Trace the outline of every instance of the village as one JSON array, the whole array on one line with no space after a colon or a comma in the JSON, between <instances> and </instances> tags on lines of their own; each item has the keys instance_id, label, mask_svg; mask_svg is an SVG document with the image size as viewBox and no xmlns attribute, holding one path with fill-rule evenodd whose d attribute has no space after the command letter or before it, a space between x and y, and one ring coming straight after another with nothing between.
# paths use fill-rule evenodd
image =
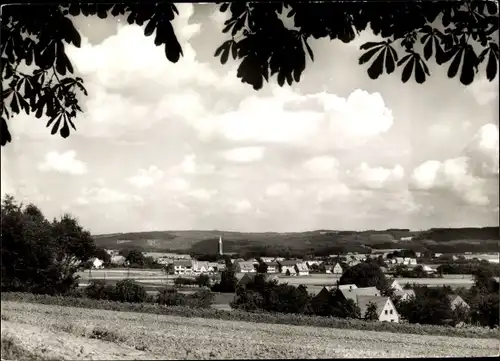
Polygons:
<instances>
[{"instance_id":1,"label":"village","mask_svg":"<svg viewBox=\"0 0 500 361\"><path fill-rule=\"evenodd\" d=\"M364 317L370 304L376 305L378 321L404 322L391 298L375 287L359 287L355 284L339 284L339 280L348 269L362 263L373 263L378 266L390 284L392 299L407 301L416 297L414 287L448 287L452 289L468 289L475 283L472 274L456 272L451 273L444 272L444 266L456 262L498 265L498 254L469 253L465 254L424 254L400 248L373 250L371 254L362 254L351 252L344 254L333 254L328 257L315 257L311 259L287 259L283 257L233 258L233 254L224 254L222 236L218 243L218 259L214 262L199 260L188 254L152 252L142 252L142 256L154 260L158 270L138 269L136 265L131 265L123 253L117 250L106 250L110 257L107 269L102 260L94 257L88 276L82 286L88 285L91 280L102 278L110 280L121 278L130 278L149 287L147 293L156 294L155 288L169 284L182 288L181 293L190 294L196 291L192 287L203 274L207 279L206 286L210 287L220 281L222 272L230 265L237 281L237 286L244 286L255 281L257 275L263 275L266 282L307 287L308 294L315 300L326 297L333 292L347 300L352 300ZM234 294L226 295L216 293L213 308L231 310L229 304ZM467 302L457 293L447 294L452 311L459 307L469 309ZM495 276L494 281L498 284L499 278ZM134 266L132 276L129 268Z\"/></svg>"}]
</instances>

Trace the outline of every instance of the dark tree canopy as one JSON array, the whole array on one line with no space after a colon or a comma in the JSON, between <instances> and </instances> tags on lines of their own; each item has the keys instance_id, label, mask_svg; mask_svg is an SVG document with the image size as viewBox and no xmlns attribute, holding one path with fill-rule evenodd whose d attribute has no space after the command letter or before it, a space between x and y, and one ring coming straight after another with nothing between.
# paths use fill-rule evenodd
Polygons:
<instances>
[{"instance_id":1,"label":"dark tree canopy","mask_svg":"<svg viewBox=\"0 0 500 361\"><path fill-rule=\"evenodd\" d=\"M380 42L367 42L360 47L363 52L359 59L359 64L367 67L368 76L374 80L384 73L391 74L398 68L402 69L401 79L404 84L413 76L416 82L421 84L431 75L427 63L432 58L438 65L447 67L447 77L454 78L458 76L462 84L470 85L480 70L491 81L496 77L499 58L498 35L498 4L492 1L468 1L329 2L236 2L219 4L220 12L230 12L223 31L228 37L214 52L224 65L230 56L240 61L237 77L257 91L276 74L279 86L300 81L308 57L314 61L314 55L308 41L323 38L349 43L370 26L375 35L380 35L384 40ZM173 3L162 1L157 3L125 4L16 5L4 6L2 10L1 39L1 72L3 80L1 126L1 145L12 141L6 120L21 112L34 113L37 118L46 117L52 134L58 133L65 138L70 135L70 128L77 130L73 120L81 109L78 98L87 94L83 79L73 75L74 69L65 51L66 43L80 48L81 38L70 17L78 15L97 16L102 19L125 14L129 24L145 25L144 36L154 36L154 45L164 47L166 59L175 64L183 54L171 22L179 12ZM285 27L280 15L293 20L293 28ZM22 73L18 68L21 63L31 66L32 72ZM484 64L485 70L478 69Z\"/></svg>"},{"instance_id":2,"label":"dark tree canopy","mask_svg":"<svg viewBox=\"0 0 500 361\"><path fill-rule=\"evenodd\" d=\"M369 263L363 262L349 268L344 272L339 281L339 285L350 284L354 284L358 287L375 287L383 292L388 290L389 286L384 274L381 269L378 265L374 263Z\"/></svg>"}]
</instances>

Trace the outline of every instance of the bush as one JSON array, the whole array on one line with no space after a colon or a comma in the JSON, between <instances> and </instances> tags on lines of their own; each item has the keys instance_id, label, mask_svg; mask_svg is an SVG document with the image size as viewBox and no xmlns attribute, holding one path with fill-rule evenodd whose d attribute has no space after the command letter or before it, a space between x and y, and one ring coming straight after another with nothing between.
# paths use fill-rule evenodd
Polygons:
<instances>
[{"instance_id":1,"label":"bush","mask_svg":"<svg viewBox=\"0 0 500 361\"><path fill-rule=\"evenodd\" d=\"M102 300L114 300L114 295L115 290L112 285L106 284L106 282L102 280L94 280L84 289L84 295L91 299ZM78 292L77 291L75 295L71 295L78 297Z\"/></svg>"},{"instance_id":2,"label":"bush","mask_svg":"<svg viewBox=\"0 0 500 361\"><path fill-rule=\"evenodd\" d=\"M193 294L188 296L187 305L191 307L198 308L210 308L214 300L215 296L211 291L206 289L203 289Z\"/></svg>"},{"instance_id":3,"label":"bush","mask_svg":"<svg viewBox=\"0 0 500 361\"><path fill-rule=\"evenodd\" d=\"M184 295L178 293L178 291L174 288L169 287L165 287L165 288L159 290L159 292L157 295L156 302L161 305L170 306L176 306L185 305L186 301L185 300Z\"/></svg>"},{"instance_id":4,"label":"bush","mask_svg":"<svg viewBox=\"0 0 500 361\"><path fill-rule=\"evenodd\" d=\"M112 294L112 300L122 302L140 303L146 301L148 297L146 289L142 286L138 284L132 280L126 279L118 282L114 288L114 292Z\"/></svg>"}]
</instances>

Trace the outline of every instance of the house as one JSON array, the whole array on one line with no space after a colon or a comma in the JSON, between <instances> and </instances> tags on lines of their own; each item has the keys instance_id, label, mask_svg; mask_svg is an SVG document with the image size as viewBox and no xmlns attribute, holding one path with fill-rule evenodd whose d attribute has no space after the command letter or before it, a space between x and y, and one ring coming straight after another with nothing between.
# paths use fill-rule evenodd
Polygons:
<instances>
[{"instance_id":1,"label":"house","mask_svg":"<svg viewBox=\"0 0 500 361\"><path fill-rule=\"evenodd\" d=\"M399 323L399 315L394 305L389 297L360 295L357 295L356 300L356 304L360 309L361 317L364 318L369 305L371 303L375 304L377 307L378 320L384 322L390 322Z\"/></svg>"},{"instance_id":2,"label":"house","mask_svg":"<svg viewBox=\"0 0 500 361\"><path fill-rule=\"evenodd\" d=\"M217 268L216 266L217 271L221 272L225 270L226 268L226 266L225 262L217 262Z\"/></svg>"},{"instance_id":3,"label":"house","mask_svg":"<svg viewBox=\"0 0 500 361\"><path fill-rule=\"evenodd\" d=\"M91 260L90 258L91 267L94 269L103 269L104 267L104 262L101 260L97 258L92 258Z\"/></svg>"},{"instance_id":4,"label":"house","mask_svg":"<svg viewBox=\"0 0 500 361\"><path fill-rule=\"evenodd\" d=\"M212 273L218 270L219 264L215 262L208 262L208 272L211 273Z\"/></svg>"},{"instance_id":5,"label":"house","mask_svg":"<svg viewBox=\"0 0 500 361\"><path fill-rule=\"evenodd\" d=\"M275 260L276 262L280 262L285 260L285 258L283 257L276 257Z\"/></svg>"},{"instance_id":6,"label":"house","mask_svg":"<svg viewBox=\"0 0 500 361\"><path fill-rule=\"evenodd\" d=\"M257 276L257 273L245 273L240 279L237 284L241 286L245 286L249 283L254 281L256 276ZM279 278L275 275L271 275L266 273L262 274L261 274L264 279L265 282L279 282Z\"/></svg>"},{"instance_id":7,"label":"house","mask_svg":"<svg viewBox=\"0 0 500 361\"><path fill-rule=\"evenodd\" d=\"M436 269L429 267L431 266L426 265L422 265L423 271L425 271L427 273L435 273L436 271Z\"/></svg>"},{"instance_id":8,"label":"house","mask_svg":"<svg viewBox=\"0 0 500 361\"><path fill-rule=\"evenodd\" d=\"M249 273L256 272L256 270L253 262L243 261L241 261L236 264L237 272L244 273Z\"/></svg>"},{"instance_id":9,"label":"house","mask_svg":"<svg viewBox=\"0 0 500 361\"><path fill-rule=\"evenodd\" d=\"M409 237L402 237L401 236L400 241L410 241L414 238L411 236L407 236Z\"/></svg>"},{"instance_id":10,"label":"house","mask_svg":"<svg viewBox=\"0 0 500 361\"><path fill-rule=\"evenodd\" d=\"M422 252L415 252L416 257L419 258L420 258L422 254L420 253Z\"/></svg>"},{"instance_id":11,"label":"house","mask_svg":"<svg viewBox=\"0 0 500 361\"><path fill-rule=\"evenodd\" d=\"M396 291L403 291L403 289L400 284L399 284L397 280L394 280L391 285L390 288L394 289Z\"/></svg>"},{"instance_id":12,"label":"house","mask_svg":"<svg viewBox=\"0 0 500 361\"><path fill-rule=\"evenodd\" d=\"M295 268L299 276L308 276L309 274L309 268L308 268L306 263L304 262L299 262L295 264Z\"/></svg>"},{"instance_id":13,"label":"house","mask_svg":"<svg viewBox=\"0 0 500 361\"><path fill-rule=\"evenodd\" d=\"M332 269L332 273L335 274L343 274L343 270L340 264L341 263L336 263L334 267Z\"/></svg>"},{"instance_id":14,"label":"house","mask_svg":"<svg viewBox=\"0 0 500 361\"><path fill-rule=\"evenodd\" d=\"M120 255L116 255L111 257L111 263L117 265L124 265L126 260L124 256Z\"/></svg>"},{"instance_id":15,"label":"house","mask_svg":"<svg viewBox=\"0 0 500 361\"><path fill-rule=\"evenodd\" d=\"M261 257L262 262L266 263L269 262L274 262L275 260L275 258L271 257Z\"/></svg>"},{"instance_id":16,"label":"house","mask_svg":"<svg viewBox=\"0 0 500 361\"><path fill-rule=\"evenodd\" d=\"M365 287L363 288L353 288L347 289L343 288L339 288L338 291L347 301L349 299L353 300L356 304L357 300L357 296L381 296L379 290L375 287Z\"/></svg>"},{"instance_id":17,"label":"house","mask_svg":"<svg viewBox=\"0 0 500 361\"><path fill-rule=\"evenodd\" d=\"M352 267L362 262L358 262L360 261L353 259L355 260L351 260L346 264L350 267Z\"/></svg>"},{"instance_id":18,"label":"house","mask_svg":"<svg viewBox=\"0 0 500 361\"><path fill-rule=\"evenodd\" d=\"M318 299L322 298L327 299L330 297L332 290L335 290L336 288L332 286L308 286L307 289L308 293L312 296L312 298L317 300Z\"/></svg>"},{"instance_id":19,"label":"house","mask_svg":"<svg viewBox=\"0 0 500 361\"><path fill-rule=\"evenodd\" d=\"M435 253L434 256L436 258L438 258L442 256L444 254L440 253Z\"/></svg>"},{"instance_id":20,"label":"house","mask_svg":"<svg viewBox=\"0 0 500 361\"><path fill-rule=\"evenodd\" d=\"M344 290L357 289L358 287L354 284L346 284L342 285L338 285L340 286L336 287L340 290Z\"/></svg>"},{"instance_id":21,"label":"house","mask_svg":"<svg viewBox=\"0 0 500 361\"><path fill-rule=\"evenodd\" d=\"M174 260L172 263L174 267L174 273L178 275L191 274L192 272L192 262L189 260Z\"/></svg>"},{"instance_id":22,"label":"house","mask_svg":"<svg viewBox=\"0 0 500 361\"><path fill-rule=\"evenodd\" d=\"M271 273L270 274L274 273L278 273L279 271L279 266L277 262L264 262L267 266L267 273Z\"/></svg>"},{"instance_id":23,"label":"house","mask_svg":"<svg viewBox=\"0 0 500 361\"><path fill-rule=\"evenodd\" d=\"M208 273L209 271L209 262L205 261L202 261L192 260L192 269L193 273L197 274L201 274Z\"/></svg>"},{"instance_id":24,"label":"house","mask_svg":"<svg viewBox=\"0 0 500 361\"><path fill-rule=\"evenodd\" d=\"M323 291L323 289L327 289L327 291L329 291L334 288L333 286L329 287L322 286L320 285L308 285L307 287L307 291L313 298L315 297Z\"/></svg>"},{"instance_id":25,"label":"house","mask_svg":"<svg viewBox=\"0 0 500 361\"><path fill-rule=\"evenodd\" d=\"M295 261L281 261L279 262L280 268L280 272L281 274L292 275L296 275L297 273L295 266L298 263Z\"/></svg>"},{"instance_id":26,"label":"house","mask_svg":"<svg viewBox=\"0 0 500 361\"><path fill-rule=\"evenodd\" d=\"M404 258L402 257L396 257L396 263L399 264L404 264Z\"/></svg>"},{"instance_id":27,"label":"house","mask_svg":"<svg viewBox=\"0 0 500 361\"><path fill-rule=\"evenodd\" d=\"M412 297L416 297L415 294L414 290L410 289L405 289L401 290L395 290L393 295L401 297L401 300L406 301L407 301Z\"/></svg>"},{"instance_id":28,"label":"house","mask_svg":"<svg viewBox=\"0 0 500 361\"><path fill-rule=\"evenodd\" d=\"M458 295L447 295L448 299L449 297L451 309L453 310L457 307L462 306L460 307L470 308L470 306Z\"/></svg>"},{"instance_id":29,"label":"house","mask_svg":"<svg viewBox=\"0 0 500 361\"><path fill-rule=\"evenodd\" d=\"M313 265L314 265L318 266L324 262L317 260L316 260L308 260L306 263L309 268Z\"/></svg>"},{"instance_id":30,"label":"house","mask_svg":"<svg viewBox=\"0 0 500 361\"><path fill-rule=\"evenodd\" d=\"M256 260L258 259L252 258L250 259L248 259L247 262L251 262L256 265L257 265L260 263Z\"/></svg>"}]
</instances>

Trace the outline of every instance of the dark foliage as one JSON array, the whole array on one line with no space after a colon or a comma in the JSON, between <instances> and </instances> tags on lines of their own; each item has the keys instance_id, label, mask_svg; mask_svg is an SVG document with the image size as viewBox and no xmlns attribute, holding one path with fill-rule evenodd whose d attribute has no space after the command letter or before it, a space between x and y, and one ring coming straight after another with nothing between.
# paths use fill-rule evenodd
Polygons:
<instances>
[{"instance_id":1,"label":"dark foliage","mask_svg":"<svg viewBox=\"0 0 500 361\"><path fill-rule=\"evenodd\" d=\"M491 81L497 74L499 52L498 43L498 7L496 2L470 1L457 2L443 1L405 2L328 2L224 3L220 5L220 12L230 12L223 31L229 37L216 49L215 54L224 65L230 57L241 61L236 75L243 82L258 90L275 75L280 86L299 82L306 65L307 57L314 61L314 55L309 44L310 39L330 38L348 43L369 26L384 41L364 43L360 48L365 52L359 58L359 65L369 64L367 74L373 80L384 74L392 74L397 67L402 69L401 81L405 83L413 76L417 83L423 83L431 75L426 62L432 58L441 66L446 66L448 77L457 78L466 86L472 83L481 66L485 66L486 77ZM102 18L126 14L129 24L145 25L144 36L154 36L154 45L163 47L167 60L176 63L183 54L171 22L178 13L175 5L162 1L155 4L107 4L33 5L27 6L11 5L2 9L1 44L2 78L8 82L8 87L2 91L1 140L2 146L12 140L6 120L19 112L34 113L38 119L45 115L52 134L58 133L65 138L69 136L71 129L77 130L73 120L81 109L77 96L88 95L81 78L73 76L74 69L65 51L66 43L80 48L81 37L68 16L80 14ZM22 61L35 67L32 73L24 74L17 68ZM289 30L279 18L281 14L293 19L294 28Z\"/></svg>"},{"instance_id":2,"label":"dark foliage","mask_svg":"<svg viewBox=\"0 0 500 361\"><path fill-rule=\"evenodd\" d=\"M348 284L356 284L357 287L375 287L382 292L382 294L389 296L390 290L389 284L384 274L378 265L374 263L369 263L363 262L349 268L344 272L339 281L339 285Z\"/></svg>"},{"instance_id":3,"label":"dark foliage","mask_svg":"<svg viewBox=\"0 0 500 361\"><path fill-rule=\"evenodd\" d=\"M1 228L2 232L1 265L2 274L1 281L2 292L13 291L53 294L64 294L77 287L78 282L75 274L79 266L95 255L96 250L94 242L90 234L79 225L77 220L69 215L65 215L58 220L49 222L38 208L31 204L24 207L16 203L13 197L7 196L1 206Z\"/></svg>"},{"instance_id":4,"label":"dark foliage","mask_svg":"<svg viewBox=\"0 0 500 361\"><path fill-rule=\"evenodd\" d=\"M398 310L403 317L411 323L429 324L436 325L442 325L451 324L453 321L453 316L450 304L450 300L446 297L446 293L444 290L437 288L423 288L418 295L416 291L416 297L409 300L400 302Z\"/></svg>"},{"instance_id":5,"label":"dark foliage","mask_svg":"<svg viewBox=\"0 0 500 361\"><path fill-rule=\"evenodd\" d=\"M360 310L357 306L354 301L350 299L347 300L340 294L336 290L328 291L324 289L315 297L311 301L311 310L313 314L320 316L330 316L342 318L360 318Z\"/></svg>"},{"instance_id":6,"label":"dark foliage","mask_svg":"<svg viewBox=\"0 0 500 361\"><path fill-rule=\"evenodd\" d=\"M249 311L262 310L270 312L289 313L309 313L309 308L310 296L308 295L306 287L301 286L296 287L285 284L279 284L275 281L267 281L264 274L259 274L244 286L239 286L236 291L236 295L234 299L230 304L232 308Z\"/></svg>"}]
</instances>

